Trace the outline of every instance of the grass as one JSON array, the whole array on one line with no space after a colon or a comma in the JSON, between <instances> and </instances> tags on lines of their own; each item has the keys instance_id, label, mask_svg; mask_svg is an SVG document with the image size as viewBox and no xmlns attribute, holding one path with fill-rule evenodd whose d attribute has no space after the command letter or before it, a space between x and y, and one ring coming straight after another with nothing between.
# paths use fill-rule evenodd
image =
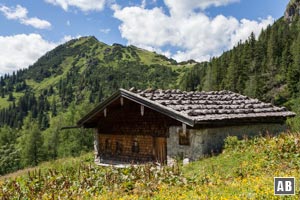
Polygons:
<instances>
[{"instance_id":1,"label":"grass","mask_svg":"<svg viewBox=\"0 0 300 200\"><path fill-rule=\"evenodd\" d=\"M92 153L84 155L78 158L61 159L56 161L44 163L37 167L5 176L0 179L0 198L48 199L53 198L84 199L94 198L99 199L300 199L300 187L296 188L296 196L277 197L273 193L273 178L279 176L296 177L296 185L300 179L300 133L286 133L276 137L262 137L240 141L233 137L229 137L226 141L226 147L222 154L193 162L186 166L178 164L172 167L159 167L152 165L148 165L123 169L105 168L94 165Z\"/></svg>"},{"instance_id":2,"label":"grass","mask_svg":"<svg viewBox=\"0 0 300 200\"><path fill-rule=\"evenodd\" d=\"M7 101L8 97L8 95L7 95L3 98L0 97L0 109L7 108L12 104L12 101ZM13 97L15 98L15 102L17 102L22 95L23 97L23 93L17 92L13 92Z\"/></svg>"},{"instance_id":3,"label":"grass","mask_svg":"<svg viewBox=\"0 0 300 200\"><path fill-rule=\"evenodd\" d=\"M8 95L6 95L5 98L1 98L0 96L0 109L6 108L11 104L9 103L11 102L7 101Z\"/></svg>"}]
</instances>

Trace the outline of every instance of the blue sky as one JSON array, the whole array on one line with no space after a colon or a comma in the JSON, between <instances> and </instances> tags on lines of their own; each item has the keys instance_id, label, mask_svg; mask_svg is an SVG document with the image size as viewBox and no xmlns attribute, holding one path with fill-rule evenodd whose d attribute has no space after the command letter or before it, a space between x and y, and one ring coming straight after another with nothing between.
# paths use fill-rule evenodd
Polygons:
<instances>
[{"instance_id":1,"label":"blue sky","mask_svg":"<svg viewBox=\"0 0 300 200\"><path fill-rule=\"evenodd\" d=\"M27 67L32 64L42 55L56 46L73 38L90 35L96 36L99 40L108 44L119 43L126 45L131 44L166 55L179 61L193 59L200 61L207 60L213 56L218 56L224 51L230 49L240 40L245 40L253 31L257 36L261 30L283 15L288 0L182 0L134 0L130 1L114 0L0 0L0 74L10 73L14 70Z\"/></svg>"}]
</instances>

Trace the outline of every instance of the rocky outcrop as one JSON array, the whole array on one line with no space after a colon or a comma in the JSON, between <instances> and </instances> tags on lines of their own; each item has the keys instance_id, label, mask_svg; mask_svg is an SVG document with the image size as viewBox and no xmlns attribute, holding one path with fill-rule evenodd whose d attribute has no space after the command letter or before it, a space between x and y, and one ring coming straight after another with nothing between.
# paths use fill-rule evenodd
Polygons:
<instances>
[{"instance_id":1,"label":"rocky outcrop","mask_svg":"<svg viewBox=\"0 0 300 200\"><path fill-rule=\"evenodd\" d=\"M294 18L294 17L300 14L300 0L291 0L288 5L284 14L284 16L285 20L289 21L289 23L290 21L291 23Z\"/></svg>"}]
</instances>

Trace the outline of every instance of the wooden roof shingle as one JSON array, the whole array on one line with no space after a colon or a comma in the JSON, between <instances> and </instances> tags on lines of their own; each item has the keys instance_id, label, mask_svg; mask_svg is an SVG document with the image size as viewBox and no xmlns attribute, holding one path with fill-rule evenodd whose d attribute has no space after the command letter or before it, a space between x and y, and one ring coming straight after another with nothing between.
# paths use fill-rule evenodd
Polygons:
<instances>
[{"instance_id":1,"label":"wooden roof shingle","mask_svg":"<svg viewBox=\"0 0 300 200\"><path fill-rule=\"evenodd\" d=\"M253 99L243 95L229 91L211 91L207 92L203 91L193 91L189 92L176 89L168 90L155 90L151 89L143 90L137 90L133 88L128 91L128 90L121 89L104 102L99 104L97 107L81 119L77 124L82 125L85 123L97 113L101 111L114 100L120 97L124 97L148 107L159 112L167 115L177 120L192 126L206 122L210 122L226 120L233 120L263 118L283 118L295 116L295 113L289 111L284 107L278 107L271 104L262 102L257 99Z\"/></svg>"},{"instance_id":2,"label":"wooden roof shingle","mask_svg":"<svg viewBox=\"0 0 300 200\"><path fill-rule=\"evenodd\" d=\"M259 117L288 117L295 116L295 113L289 111L284 107L278 107L271 104L262 102L257 99L253 99L249 97L229 91L211 91L207 92L203 91L193 91L191 92L181 91L177 89L169 90L137 90L131 89L131 91L140 96L160 104L184 115L194 120L196 122L230 119L252 118Z\"/></svg>"}]
</instances>

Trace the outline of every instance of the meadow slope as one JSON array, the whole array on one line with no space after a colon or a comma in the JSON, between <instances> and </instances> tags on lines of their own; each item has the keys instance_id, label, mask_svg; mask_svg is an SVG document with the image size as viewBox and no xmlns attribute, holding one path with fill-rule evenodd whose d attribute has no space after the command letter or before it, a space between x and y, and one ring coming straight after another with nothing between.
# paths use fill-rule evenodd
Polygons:
<instances>
[{"instance_id":1,"label":"meadow slope","mask_svg":"<svg viewBox=\"0 0 300 200\"><path fill-rule=\"evenodd\" d=\"M76 158L63 159L51 162L44 163L35 168L0 177L0 199L89 199L93 198L102 199L281 199L273 194L273 177L295 176L297 187L295 196L288 196L283 199L300 199L300 193L299 187L300 175L300 133L285 133L275 137L270 136L239 140L235 137L228 137L222 154L203 159L184 166L177 164L172 167L159 167L152 165L119 169L109 167L105 168L97 166L93 163L93 157L92 153Z\"/></svg>"}]
</instances>

